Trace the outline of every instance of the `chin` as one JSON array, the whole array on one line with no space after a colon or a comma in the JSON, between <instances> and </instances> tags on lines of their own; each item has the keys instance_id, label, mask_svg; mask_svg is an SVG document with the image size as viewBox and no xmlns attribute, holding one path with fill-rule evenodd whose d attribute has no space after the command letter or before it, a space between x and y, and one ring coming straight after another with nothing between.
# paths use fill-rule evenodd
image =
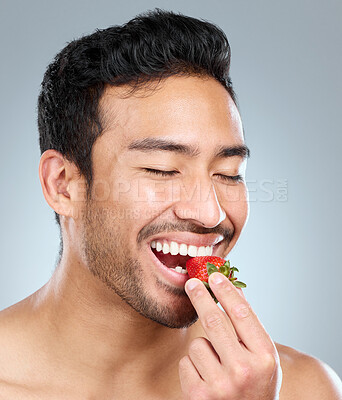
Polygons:
<instances>
[{"instance_id":1,"label":"chin","mask_svg":"<svg viewBox=\"0 0 342 400\"><path fill-rule=\"evenodd\" d=\"M141 315L163 326L173 329L180 329L187 328L194 324L198 319L197 313L186 293L184 288L178 288L157 280L158 290L152 288L148 288L143 296L126 301ZM152 293L156 293L153 297Z\"/></svg>"}]
</instances>

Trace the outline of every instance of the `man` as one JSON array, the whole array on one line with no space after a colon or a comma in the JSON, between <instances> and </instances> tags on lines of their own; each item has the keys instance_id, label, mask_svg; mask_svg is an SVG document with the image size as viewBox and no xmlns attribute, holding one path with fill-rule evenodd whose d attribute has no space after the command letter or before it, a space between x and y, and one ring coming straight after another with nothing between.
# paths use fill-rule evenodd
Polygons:
<instances>
[{"instance_id":1,"label":"man","mask_svg":"<svg viewBox=\"0 0 342 400\"><path fill-rule=\"evenodd\" d=\"M57 399L79 400L144 399L268 399L342 399L341 383L335 373L322 362L272 341L244 297L243 293L217 272L210 276L209 284L225 312L217 306L201 282L173 269L177 266L185 267L186 253L193 257L201 249L225 258L237 242L249 215L244 175L249 151L244 142L242 126L229 74L230 52L228 41L220 29L206 22L158 9L137 17L125 25L110 28L72 42L57 55L45 74L38 106L41 155L39 174L45 199L55 212L61 231L61 250L57 268L47 284L31 296L1 313L0 342L0 400Z\"/></svg>"}]
</instances>

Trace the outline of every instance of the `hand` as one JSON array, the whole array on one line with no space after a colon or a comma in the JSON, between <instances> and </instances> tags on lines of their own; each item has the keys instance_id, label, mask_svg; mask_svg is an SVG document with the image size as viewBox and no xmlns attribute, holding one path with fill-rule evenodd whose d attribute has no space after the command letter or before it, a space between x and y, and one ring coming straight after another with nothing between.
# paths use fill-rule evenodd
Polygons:
<instances>
[{"instance_id":1,"label":"hand","mask_svg":"<svg viewBox=\"0 0 342 400\"><path fill-rule=\"evenodd\" d=\"M187 280L185 289L197 313L208 338L200 337L193 340L189 348L189 354L181 359L179 363L180 382L185 400L274 400L279 398L282 375L278 354L274 344L243 295L241 289L237 289L222 273L212 273L209 278L209 285L223 308L226 314L218 307L201 281L195 278ZM214 278L221 278L221 282L216 282Z\"/></svg>"}]
</instances>

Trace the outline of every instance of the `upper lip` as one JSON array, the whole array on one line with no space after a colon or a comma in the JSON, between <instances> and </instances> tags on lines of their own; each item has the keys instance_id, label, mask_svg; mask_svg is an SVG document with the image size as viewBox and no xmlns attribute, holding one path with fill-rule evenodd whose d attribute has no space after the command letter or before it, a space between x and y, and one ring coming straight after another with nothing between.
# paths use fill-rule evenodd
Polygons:
<instances>
[{"instance_id":1,"label":"upper lip","mask_svg":"<svg viewBox=\"0 0 342 400\"><path fill-rule=\"evenodd\" d=\"M169 242L173 241L179 243L183 243L187 245L193 245L197 247L206 246L214 246L225 238L221 235L213 234L201 234L201 235L189 232L171 232L169 233L161 233L149 239L149 244L153 241L161 241L166 240Z\"/></svg>"}]
</instances>

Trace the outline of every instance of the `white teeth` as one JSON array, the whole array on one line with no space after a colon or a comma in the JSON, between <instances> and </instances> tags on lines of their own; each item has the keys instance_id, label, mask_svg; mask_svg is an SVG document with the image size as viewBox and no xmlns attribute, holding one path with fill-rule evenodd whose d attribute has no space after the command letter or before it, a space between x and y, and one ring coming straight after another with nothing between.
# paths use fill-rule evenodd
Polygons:
<instances>
[{"instance_id":1,"label":"white teeth","mask_svg":"<svg viewBox=\"0 0 342 400\"><path fill-rule=\"evenodd\" d=\"M207 254L206 247L204 246L202 246L198 248L197 256L206 256Z\"/></svg>"},{"instance_id":2,"label":"white teeth","mask_svg":"<svg viewBox=\"0 0 342 400\"><path fill-rule=\"evenodd\" d=\"M172 241L170 244L170 251L171 255L177 255L179 252L179 247L178 243Z\"/></svg>"},{"instance_id":3,"label":"white teeth","mask_svg":"<svg viewBox=\"0 0 342 400\"><path fill-rule=\"evenodd\" d=\"M187 270L181 267L182 266L178 266L174 268L169 268L173 270L174 270L179 273L186 274L187 274Z\"/></svg>"},{"instance_id":4,"label":"white teeth","mask_svg":"<svg viewBox=\"0 0 342 400\"><path fill-rule=\"evenodd\" d=\"M188 248L188 255L192 257L196 257L197 255L197 247L192 245L189 245Z\"/></svg>"},{"instance_id":5,"label":"white teeth","mask_svg":"<svg viewBox=\"0 0 342 400\"><path fill-rule=\"evenodd\" d=\"M170 250L169 244L168 243L164 243L163 246L162 250L164 254L168 254Z\"/></svg>"},{"instance_id":6,"label":"white teeth","mask_svg":"<svg viewBox=\"0 0 342 400\"><path fill-rule=\"evenodd\" d=\"M152 248L159 252L161 251L165 254L177 255L178 254L185 256L189 255L190 257L203 256L211 256L213 252L213 246L202 246L198 247L193 245L187 245L183 243L178 243L173 241L172 240L170 244L167 242L152 241L150 245Z\"/></svg>"},{"instance_id":7,"label":"white teeth","mask_svg":"<svg viewBox=\"0 0 342 400\"><path fill-rule=\"evenodd\" d=\"M188 252L188 246L185 244L180 244L179 249L179 254L183 256L186 256Z\"/></svg>"},{"instance_id":8,"label":"white teeth","mask_svg":"<svg viewBox=\"0 0 342 400\"><path fill-rule=\"evenodd\" d=\"M213 250L212 246L206 246L206 254L207 256L211 256L213 251Z\"/></svg>"}]
</instances>

